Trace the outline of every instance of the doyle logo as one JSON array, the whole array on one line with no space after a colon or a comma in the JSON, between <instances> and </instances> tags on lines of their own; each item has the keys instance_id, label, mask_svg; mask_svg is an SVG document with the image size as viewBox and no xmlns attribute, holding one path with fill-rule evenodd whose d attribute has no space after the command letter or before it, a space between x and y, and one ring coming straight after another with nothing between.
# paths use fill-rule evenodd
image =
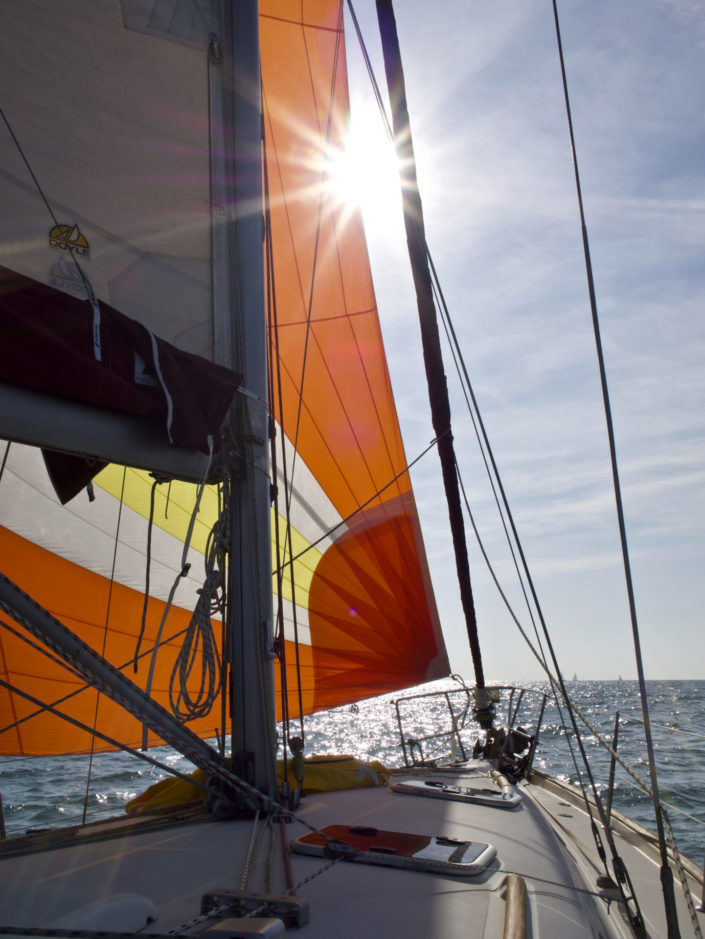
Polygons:
<instances>
[{"instance_id":1,"label":"doyle logo","mask_svg":"<svg viewBox=\"0 0 705 939\"><path fill-rule=\"evenodd\" d=\"M74 252L81 257L88 258L90 255L89 245L86 239L76 225L71 225L57 224L49 231L49 242L51 247L61 250L69 250Z\"/></svg>"}]
</instances>

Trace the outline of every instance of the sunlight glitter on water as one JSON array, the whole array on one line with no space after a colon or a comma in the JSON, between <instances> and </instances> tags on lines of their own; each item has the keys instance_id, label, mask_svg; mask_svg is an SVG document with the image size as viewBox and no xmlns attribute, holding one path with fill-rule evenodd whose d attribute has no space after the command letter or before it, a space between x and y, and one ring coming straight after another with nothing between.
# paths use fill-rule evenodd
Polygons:
<instances>
[{"instance_id":1,"label":"sunlight glitter on water","mask_svg":"<svg viewBox=\"0 0 705 939\"><path fill-rule=\"evenodd\" d=\"M93 758L91 785L85 784L89 763L85 756L47 759L0 758L0 781L7 831L11 834L30 828L80 823L88 790L87 820L123 814L125 803L166 775L162 770L139 762L127 753L101 754ZM377 759L389 767L404 765L394 701L412 695L401 707L405 734L419 740L434 727L449 727L445 695L435 698L418 698L425 691L453 690L454 713L468 718L461 739L469 754L480 732L467 708L467 696L455 683L448 680L373 699L306 717L303 722L307 757L316 754L349 754L360 758ZM705 787L701 782L705 760L705 682L695 682L650 682L650 707L655 750L663 798L675 808L668 811L682 851L698 861L705 845ZM620 711L619 754L644 781L648 779L643 722L635 682L575 682L570 690L582 712L606 741L612 741L615 710ZM566 736L573 736L572 727L567 735L552 701L548 701L542 720L535 767L576 785L579 779L568 750ZM618 765L613 803L652 830L654 813L650 800ZM589 729L583 739L600 792L606 790L611 757ZM187 774L193 767L184 757L165 746L150 752L163 763ZM526 694L516 723L532 729L538 716L539 696ZM436 743L423 743L424 753L438 759L452 757L448 734ZM507 722L507 700L498 709L498 721ZM290 733L299 734L299 723L295 722Z\"/></svg>"}]
</instances>

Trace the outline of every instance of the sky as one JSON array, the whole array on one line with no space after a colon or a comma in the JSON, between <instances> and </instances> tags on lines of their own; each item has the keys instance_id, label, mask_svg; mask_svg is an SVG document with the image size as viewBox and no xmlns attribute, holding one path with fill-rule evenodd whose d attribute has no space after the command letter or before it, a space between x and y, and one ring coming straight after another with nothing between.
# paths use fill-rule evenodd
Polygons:
<instances>
[{"instance_id":1,"label":"sky","mask_svg":"<svg viewBox=\"0 0 705 939\"><path fill-rule=\"evenodd\" d=\"M444 0L442 5L403 0L396 9L427 236L561 668L568 679L635 679L634 647L626 591L551 0ZM645 678L705 679L705 88L705 6L697 0L561 0L559 12L615 436ZM393 183L374 190L365 218L378 302L408 461L413 460L431 441L415 305ZM437 456L433 450L411 472L451 667L471 681L472 668L462 621ZM500 530L496 510L452 365L447 363L458 461L484 545L521 624L534 634ZM540 679L541 668L519 634L491 579L476 542L470 541L471 575L487 680ZM359 53L348 39L353 118L373 163L385 164L370 127L371 107ZM372 0L356 0L355 8L380 83L384 83Z\"/></svg>"}]
</instances>

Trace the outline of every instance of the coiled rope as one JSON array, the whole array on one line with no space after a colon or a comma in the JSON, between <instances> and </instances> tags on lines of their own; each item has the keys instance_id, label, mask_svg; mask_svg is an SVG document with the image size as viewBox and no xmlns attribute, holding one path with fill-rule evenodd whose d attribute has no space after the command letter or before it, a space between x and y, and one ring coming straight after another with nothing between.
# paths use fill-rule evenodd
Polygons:
<instances>
[{"instance_id":1,"label":"coiled rope","mask_svg":"<svg viewBox=\"0 0 705 939\"><path fill-rule=\"evenodd\" d=\"M212 616L224 614L226 599L225 559L229 535L229 506L226 499L218 519L209 533L205 555L205 577L203 587L198 590L199 597L170 677L169 695L172 712L176 717L184 722L206 716L210 711L220 691L222 680L222 674L218 648L211 621ZM199 658L201 671L197 691L193 694L191 678L196 672Z\"/></svg>"}]
</instances>

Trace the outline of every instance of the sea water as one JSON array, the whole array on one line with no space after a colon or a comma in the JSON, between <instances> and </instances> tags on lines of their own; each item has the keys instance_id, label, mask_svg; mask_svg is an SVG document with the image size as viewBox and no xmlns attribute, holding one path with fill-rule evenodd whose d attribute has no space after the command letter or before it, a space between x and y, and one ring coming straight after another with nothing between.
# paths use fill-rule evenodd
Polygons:
<instances>
[{"instance_id":1,"label":"sea water","mask_svg":"<svg viewBox=\"0 0 705 939\"><path fill-rule=\"evenodd\" d=\"M166 773L125 752L84 757L44 758L0 758L0 791L8 835L29 829L75 824L85 818L89 821L124 813L126 803ZM700 866L705 853L705 681L649 681L647 687L659 789L680 851ZM426 697L427 692L459 689L458 683L448 680L308 717L302 722L307 754L334 753L377 759L388 766L403 766L398 712L406 738L423 739L440 725L448 726L448 699L458 720L467 722L459 743L470 751L477 734L464 692ZM620 713L617 754L639 779L651 786L641 705L636 681L571 681L566 686L578 709L598 734L612 743L616 711ZM580 781L568 741L582 766L567 712L559 713L551 697L546 698L534 766L575 785ZM655 824L652 802L620 764L616 765L612 805L653 831ZM610 773L610 756L594 733L576 718L598 790L606 797ZM527 690L520 704L519 723L532 733L540 711L541 693L549 689L542 683L520 683ZM166 746L149 752L161 762L184 773L193 768L181 755ZM425 757L450 756L451 737L421 743ZM508 706L515 707L519 698L516 693L510 702L505 699L498 712L498 723L506 719ZM299 736L302 728L297 720L289 732ZM396 711L395 700L414 695ZM583 784L589 785L585 771L581 769ZM463 756L456 745L455 756Z\"/></svg>"}]
</instances>

